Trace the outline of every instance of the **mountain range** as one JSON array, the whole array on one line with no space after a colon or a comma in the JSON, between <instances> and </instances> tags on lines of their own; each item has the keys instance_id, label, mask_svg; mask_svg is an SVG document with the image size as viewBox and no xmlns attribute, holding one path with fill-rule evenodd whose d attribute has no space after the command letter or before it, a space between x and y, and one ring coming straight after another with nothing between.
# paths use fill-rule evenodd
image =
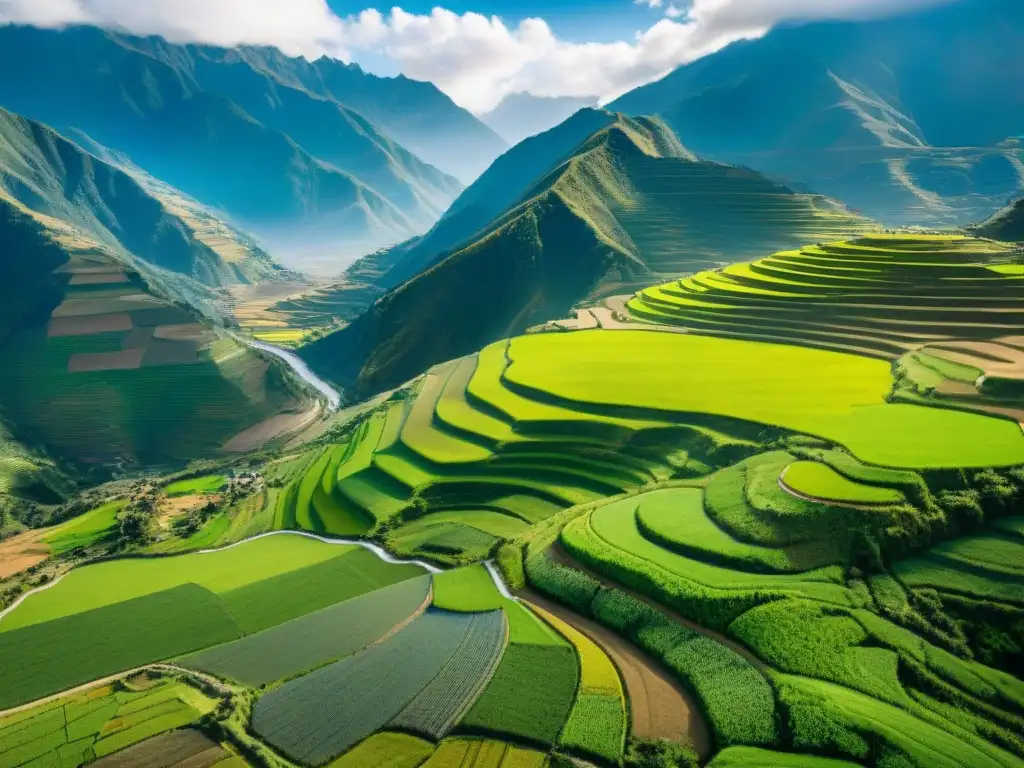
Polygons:
<instances>
[{"instance_id":1,"label":"mountain range","mask_svg":"<svg viewBox=\"0 0 1024 768\"><path fill-rule=\"evenodd\" d=\"M574 305L757 253L862 231L872 226L826 198L797 193L750 170L697 159L658 119L628 117L598 110L582 110L561 126L514 147L460 197L442 220L383 275L413 274L348 326L304 348L301 353L313 368L359 397L395 386L435 363L462 355L496 339L519 333L533 325L566 315ZM511 202L495 212L503 193Z\"/></svg>"},{"instance_id":2,"label":"mountain range","mask_svg":"<svg viewBox=\"0 0 1024 768\"><path fill-rule=\"evenodd\" d=\"M132 38L84 26L54 31L8 25L0 29L0 67L21 73L0 83L0 105L62 131L79 130L98 143L123 154L148 173L221 212L234 223L260 237L278 256L312 271L340 272L345 261L427 230L461 189L461 182L415 155L364 115L366 111L405 137L421 136L417 144L438 158L436 131L463 137L457 169L469 179L506 146L496 135L429 85L401 79L382 79L325 59L312 63L264 49L228 49L173 45L159 38ZM358 104L363 113L341 102Z\"/></svg>"},{"instance_id":3,"label":"mountain range","mask_svg":"<svg viewBox=\"0 0 1024 768\"><path fill-rule=\"evenodd\" d=\"M977 0L936 6L894 18L867 22L825 22L780 28L758 40L741 42L680 68L658 82L633 90L607 107L633 115L659 114L702 157L750 166L782 180L843 200L851 207L887 225L961 226L984 218L1024 187L1024 157L1019 138L1024 120L1024 97L1018 83L1024 82L1024 5L1014 0Z\"/></svg>"},{"instance_id":4,"label":"mountain range","mask_svg":"<svg viewBox=\"0 0 1024 768\"><path fill-rule=\"evenodd\" d=\"M597 107L597 100L593 98L553 97L541 97L523 92L508 95L493 109L478 116L480 120L490 127L500 136L512 146L529 137L537 135L563 122L580 109Z\"/></svg>"},{"instance_id":5,"label":"mountain range","mask_svg":"<svg viewBox=\"0 0 1024 768\"><path fill-rule=\"evenodd\" d=\"M1024 197L1003 208L986 221L972 228L974 234L996 240L1011 242L1024 242Z\"/></svg>"}]
</instances>

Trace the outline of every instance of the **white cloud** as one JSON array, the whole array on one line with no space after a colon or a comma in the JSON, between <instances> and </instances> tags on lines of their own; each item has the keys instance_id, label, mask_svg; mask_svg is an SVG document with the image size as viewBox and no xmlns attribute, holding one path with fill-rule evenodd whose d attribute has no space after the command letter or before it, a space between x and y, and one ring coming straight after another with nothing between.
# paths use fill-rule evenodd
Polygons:
<instances>
[{"instance_id":1,"label":"white cloud","mask_svg":"<svg viewBox=\"0 0 1024 768\"><path fill-rule=\"evenodd\" d=\"M509 93L525 91L542 96L596 97L605 101L738 39L761 36L779 22L878 16L953 0L694 0L681 6L664 0L633 0L638 4L664 9L665 17L631 39L608 43L583 43L560 40L543 19L529 18L512 27L499 18L470 12L459 14L440 8L419 16L396 8L385 14L372 8L344 20L331 12L325 0L0 0L0 22L27 23L52 27L85 22L137 34L160 34L175 42L197 42L225 46L244 44L273 45L292 55L315 56L325 54L348 60L365 53L389 57L408 77L432 81L458 103L478 113L490 109Z\"/></svg>"}]
</instances>

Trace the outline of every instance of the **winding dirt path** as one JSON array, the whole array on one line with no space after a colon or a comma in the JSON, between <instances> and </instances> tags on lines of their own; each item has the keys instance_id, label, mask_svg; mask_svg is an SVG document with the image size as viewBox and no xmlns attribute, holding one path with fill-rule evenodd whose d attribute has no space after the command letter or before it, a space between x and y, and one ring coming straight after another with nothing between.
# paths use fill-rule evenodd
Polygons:
<instances>
[{"instance_id":1,"label":"winding dirt path","mask_svg":"<svg viewBox=\"0 0 1024 768\"><path fill-rule=\"evenodd\" d=\"M646 740L663 739L688 745L704 759L710 755L712 744L709 729L698 704L692 696L661 663L648 656L616 633L527 588L518 592L520 598L553 614L586 635L605 651L616 666L625 685L630 711L631 732L635 737Z\"/></svg>"}]
</instances>

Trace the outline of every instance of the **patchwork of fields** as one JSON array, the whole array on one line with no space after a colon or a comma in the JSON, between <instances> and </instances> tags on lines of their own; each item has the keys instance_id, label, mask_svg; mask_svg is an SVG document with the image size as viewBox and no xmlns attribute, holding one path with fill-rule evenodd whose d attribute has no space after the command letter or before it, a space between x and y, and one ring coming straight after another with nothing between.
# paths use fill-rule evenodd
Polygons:
<instances>
[{"instance_id":1,"label":"patchwork of fields","mask_svg":"<svg viewBox=\"0 0 1024 768\"><path fill-rule=\"evenodd\" d=\"M81 251L55 271L67 279L64 294L45 327L24 328L7 336L4 345L5 374L0 381L0 400L8 412L17 414L18 428L58 454L80 461L125 461L148 464L213 455L234 435L284 410L299 409L301 405L275 366L198 321L196 315L151 293L141 277L99 251Z\"/></svg>"},{"instance_id":2,"label":"patchwork of fields","mask_svg":"<svg viewBox=\"0 0 1024 768\"><path fill-rule=\"evenodd\" d=\"M144 553L187 555L114 559L74 569L0 619L0 707L12 707L159 660L230 686L228 701L199 725L292 766L427 768L543 768L561 754L609 767L665 747L636 737L661 734L652 702L688 708L669 736L700 753L689 762L719 767L1018 766L1024 762L1024 445L1015 380L1024 285L998 244L961 238L876 236L848 243L828 243L695 276L636 295L614 329L583 323L494 343L475 355L436 366L348 424L261 466L265 487L210 519L193 535L159 542ZM13 739L17 722L0 719L0 767L65 750L75 760L67 698L45 703L65 730L44 725ZM40 541L56 554L103 541L124 502L113 501L47 532ZM272 529L306 530L324 537L369 539L397 555L447 566L441 573L386 561L367 548L292 535L265 536L214 552L198 552ZM215 473L169 484L168 495L216 494L225 477ZM523 600L508 599L481 562L494 560ZM680 686L663 697L639 690L662 674ZM88 747L99 758L107 727L99 722ZM161 739L198 718L183 710ZM633 645L631 657L607 638Z\"/></svg>"}]
</instances>

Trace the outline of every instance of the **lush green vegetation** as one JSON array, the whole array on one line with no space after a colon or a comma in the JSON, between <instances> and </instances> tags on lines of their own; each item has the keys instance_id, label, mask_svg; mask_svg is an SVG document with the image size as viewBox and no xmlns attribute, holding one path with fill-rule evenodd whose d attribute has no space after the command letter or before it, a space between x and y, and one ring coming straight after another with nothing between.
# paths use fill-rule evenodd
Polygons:
<instances>
[{"instance_id":1,"label":"lush green vegetation","mask_svg":"<svg viewBox=\"0 0 1024 768\"><path fill-rule=\"evenodd\" d=\"M424 768L544 768L547 764L547 756L542 752L523 748L517 745L482 739L458 737L444 740L430 759L424 764Z\"/></svg>"},{"instance_id":2,"label":"lush green vegetation","mask_svg":"<svg viewBox=\"0 0 1024 768\"><path fill-rule=\"evenodd\" d=\"M468 612L494 610L500 608L504 600L498 591L490 574L483 565L473 565L437 574L434 578L433 606L443 609Z\"/></svg>"},{"instance_id":3,"label":"lush green vegetation","mask_svg":"<svg viewBox=\"0 0 1024 768\"><path fill-rule=\"evenodd\" d=\"M330 763L330 768L406 768L419 768L435 751L434 745L422 739L403 733L385 731L374 734L336 760Z\"/></svg>"},{"instance_id":4,"label":"lush green vegetation","mask_svg":"<svg viewBox=\"0 0 1024 768\"><path fill-rule=\"evenodd\" d=\"M51 555L58 555L75 550L87 548L100 543L112 541L117 538L117 515L125 505L125 501L111 501L93 510L59 525L42 540L49 546Z\"/></svg>"},{"instance_id":5,"label":"lush green vegetation","mask_svg":"<svg viewBox=\"0 0 1024 768\"><path fill-rule=\"evenodd\" d=\"M226 478L222 475L209 475L177 481L166 486L162 489L169 496L174 496L215 493L223 488L226 483Z\"/></svg>"},{"instance_id":6,"label":"lush green vegetation","mask_svg":"<svg viewBox=\"0 0 1024 768\"><path fill-rule=\"evenodd\" d=\"M354 653L379 640L411 617L424 606L429 593L430 577L420 576L352 598L232 642L208 649L177 660L183 666L207 672L254 687L276 680L284 679Z\"/></svg>"},{"instance_id":7,"label":"lush green vegetation","mask_svg":"<svg viewBox=\"0 0 1024 768\"><path fill-rule=\"evenodd\" d=\"M58 699L0 719L0 767L13 768L23 765L78 766L102 757L163 732L194 722L214 708L214 701L184 684L166 680L139 691L103 686Z\"/></svg>"},{"instance_id":8,"label":"lush green vegetation","mask_svg":"<svg viewBox=\"0 0 1024 768\"><path fill-rule=\"evenodd\" d=\"M491 654L493 645L471 641L467 647L467 636L478 635L486 639L488 631L501 636L503 623L499 613L467 614L430 610L390 638L359 653L284 684L261 697L253 709L252 726L257 734L295 760L316 766L338 755L396 718L453 662L460 671L464 661L457 656L463 651L469 657L476 652ZM463 692L479 684L479 678L468 679L455 674ZM466 702L448 699L447 703L457 712ZM434 689L431 694L440 705L444 691ZM339 723L337 714L342 711L349 713ZM360 702L357 709L347 705L354 701ZM325 723L333 723L331 728L316 727Z\"/></svg>"},{"instance_id":9,"label":"lush green vegetation","mask_svg":"<svg viewBox=\"0 0 1024 768\"><path fill-rule=\"evenodd\" d=\"M827 465L811 461L798 461L785 467L780 478L788 487L799 493L812 498L842 503L859 504L875 504L898 503L904 500L903 494L894 489L868 486L848 479Z\"/></svg>"}]
</instances>

